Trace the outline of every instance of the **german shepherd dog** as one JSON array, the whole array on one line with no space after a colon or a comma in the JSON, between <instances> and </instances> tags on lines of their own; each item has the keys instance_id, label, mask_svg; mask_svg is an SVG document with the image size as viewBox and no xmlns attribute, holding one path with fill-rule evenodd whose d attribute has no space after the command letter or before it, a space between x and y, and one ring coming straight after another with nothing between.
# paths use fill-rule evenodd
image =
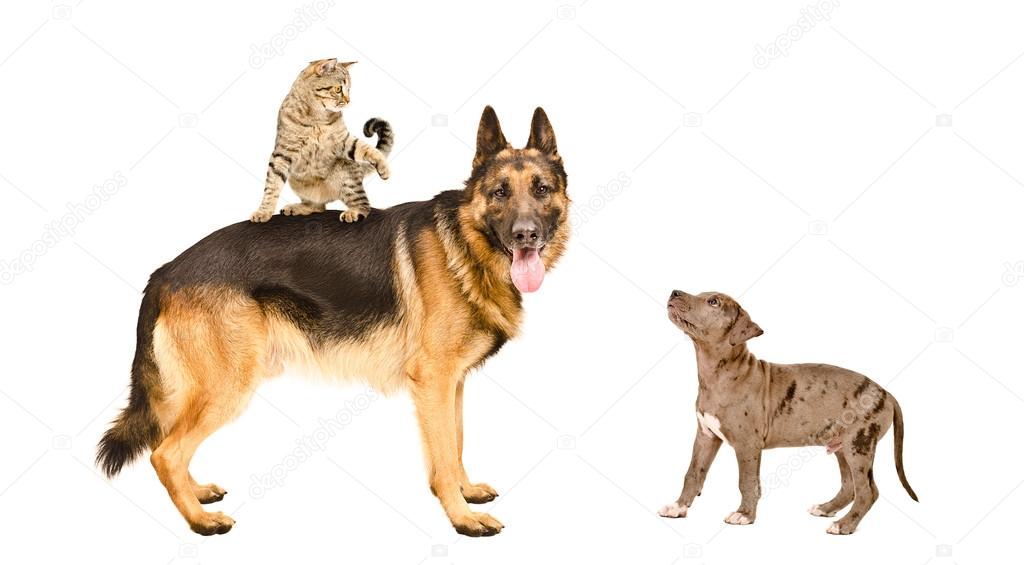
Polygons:
<instances>
[{"instance_id":1,"label":"german shepherd dog","mask_svg":"<svg viewBox=\"0 0 1024 565\"><path fill-rule=\"evenodd\" d=\"M375 211L359 223L338 222L335 211L303 216L275 216L265 225L245 221L216 231L152 274L141 303L129 401L98 444L97 464L111 477L148 447L156 473L192 530L203 535L224 534L235 522L222 512L206 512L201 505L223 499L226 491L213 484L199 484L189 473L190 458L203 440L241 413L260 383L281 373L286 365L297 365L333 375L361 378L384 393L407 387L414 402L427 460L429 484L457 532L473 537L498 534L504 526L490 515L472 511L468 504L492 501L497 492L487 484L470 482L462 463L462 411L464 378L518 333L522 316L521 293L537 290L547 269L561 257L568 239L566 177L551 124L542 108L535 109L527 146L516 150L506 141L494 110L487 106L481 116L471 174L463 189L442 192L432 199Z\"/></svg>"}]
</instances>

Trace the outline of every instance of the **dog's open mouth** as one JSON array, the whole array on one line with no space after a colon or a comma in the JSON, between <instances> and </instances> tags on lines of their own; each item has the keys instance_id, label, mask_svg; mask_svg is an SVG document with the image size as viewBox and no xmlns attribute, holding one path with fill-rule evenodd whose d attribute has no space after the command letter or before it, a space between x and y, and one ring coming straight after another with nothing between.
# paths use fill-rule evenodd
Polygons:
<instances>
[{"instance_id":1,"label":"dog's open mouth","mask_svg":"<svg viewBox=\"0 0 1024 565\"><path fill-rule=\"evenodd\" d=\"M543 281L545 273L545 265L540 256L543 247L519 247L511 250L512 260L510 271L512 282L520 292L525 293L533 292L539 289Z\"/></svg>"}]
</instances>

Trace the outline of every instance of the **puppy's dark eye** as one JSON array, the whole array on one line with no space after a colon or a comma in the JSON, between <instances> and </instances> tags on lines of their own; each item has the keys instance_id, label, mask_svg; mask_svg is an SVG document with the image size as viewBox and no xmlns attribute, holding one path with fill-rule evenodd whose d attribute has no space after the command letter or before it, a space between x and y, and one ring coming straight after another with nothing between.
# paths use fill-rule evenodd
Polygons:
<instances>
[{"instance_id":1,"label":"puppy's dark eye","mask_svg":"<svg viewBox=\"0 0 1024 565\"><path fill-rule=\"evenodd\" d=\"M713 307L718 307L720 306L720 302L718 298L716 297L712 297L707 300L707 304Z\"/></svg>"},{"instance_id":2,"label":"puppy's dark eye","mask_svg":"<svg viewBox=\"0 0 1024 565\"><path fill-rule=\"evenodd\" d=\"M509 191L507 187L501 186L496 189L492 194L493 197L501 199L505 198L509 196Z\"/></svg>"},{"instance_id":3,"label":"puppy's dark eye","mask_svg":"<svg viewBox=\"0 0 1024 565\"><path fill-rule=\"evenodd\" d=\"M543 184L539 184L535 189L535 193L540 196L543 195L548 194L551 190L549 186Z\"/></svg>"}]
</instances>

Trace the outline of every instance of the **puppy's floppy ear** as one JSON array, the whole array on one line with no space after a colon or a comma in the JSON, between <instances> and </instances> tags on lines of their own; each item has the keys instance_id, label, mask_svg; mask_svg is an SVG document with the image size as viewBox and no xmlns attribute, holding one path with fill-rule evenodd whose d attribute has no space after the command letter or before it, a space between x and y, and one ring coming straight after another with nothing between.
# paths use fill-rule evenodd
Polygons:
<instances>
[{"instance_id":1,"label":"puppy's floppy ear","mask_svg":"<svg viewBox=\"0 0 1024 565\"><path fill-rule=\"evenodd\" d=\"M531 125L530 134L526 148L533 148L547 154L554 159L560 160L557 150L555 135L551 124L543 108L537 107L534 112Z\"/></svg>"},{"instance_id":2,"label":"puppy's floppy ear","mask_svg":"<svg viewBox=\"0 0 1024 565\"><path fill-rule=\"evenodd\" d=\"M473 162L473 168L477 167L483 164L489 158L493 155L508 147L509 145L502 132L498 118L494 110L491 106L486 106L482 114L478 130L476 153Z\"/></svg>"},{"instance_id":3,"label":"puppy's floppy ear","mask_svg":"<svg viewBox=\"0 0 1024 565\"><path fill-rule=\"evenodd\" d=\"M727 336L731 346L736 346L754 337L762 335L763 331L757 324L753 322L748 313L741 307L737 318Z\"/></svg>"}]
</instances>

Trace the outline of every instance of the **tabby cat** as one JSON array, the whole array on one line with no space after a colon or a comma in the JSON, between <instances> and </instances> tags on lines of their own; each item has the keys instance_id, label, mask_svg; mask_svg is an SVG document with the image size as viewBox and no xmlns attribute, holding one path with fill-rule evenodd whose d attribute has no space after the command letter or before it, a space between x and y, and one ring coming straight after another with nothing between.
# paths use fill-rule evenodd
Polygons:
<instances>
[{"instance_id":1,"label":"tabby cat","mask_svg":"<svg viewBox=\"0 0 1024 565\"><path fill-rule=\"evenodd\" d=\"M351 82L348 69L354 62L339 62L335 59L313 61L299 75L279 109L276 144L269 163L263 197L259 209L251 215L252 222L267 222L273 214L284 182L288 181L302 202L287 205L281 210L284 215L304 215L325 210L327 203L339 199L348 207L339 218L347 223L357 221L369 215L370 205L362 184L363 178L375 170L383 180L390 176L386 157L393 146L393 132L387 121L373 117L364 124L363 133L368 137L376 133L378 140L375 148L349 132L342 118L342 109L349 103Z\"/></svg>"}]
</instances>

